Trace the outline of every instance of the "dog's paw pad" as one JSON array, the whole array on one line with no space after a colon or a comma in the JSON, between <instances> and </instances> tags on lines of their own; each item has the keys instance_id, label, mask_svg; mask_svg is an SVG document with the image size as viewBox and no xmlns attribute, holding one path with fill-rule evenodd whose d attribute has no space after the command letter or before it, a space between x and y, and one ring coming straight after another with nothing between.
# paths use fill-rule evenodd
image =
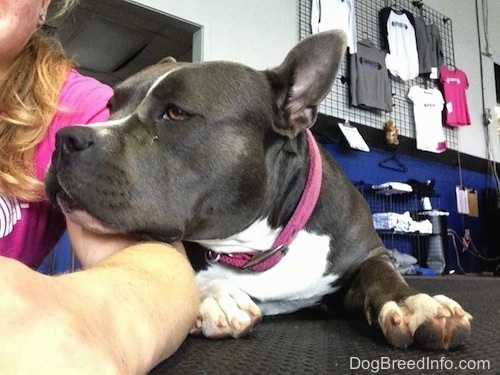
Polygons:
<instances>
[{"instance_id":1,"label":"dog's paw pad","mask_svg":"<svg viewBox=\"0 0 500 375\"><path fill-rule=\"evenodd\" d=\"M415 339L422 347L433 350L440 349L450 349L458 346L462 344L470 333L472 316L468 313L455 301L443 295L438 295L433 298L440 306L436 315L424 321L415 331Z\"/></svg>"},{"instance_id":2,"label":"dog's paw pad","mask_svg":"<svg viewBox=\"0 0 500 375\"><path fill-rule=\"evenodd\" d=\"M397 305L394 301L387 302L383 307L379 315L379 323L389 343L397 347L405 347L400 343L405 343L405 335L401 336L402 333L409 334L413 341L420 347L431 350L447 350L463 344L471 329L470 323L472 316L468 313L454 300L442 295L432 297L422 293L407 298ZM398 315L402 315L402 324L394 324L400 319Z\"/></svg>"}]
</instances>

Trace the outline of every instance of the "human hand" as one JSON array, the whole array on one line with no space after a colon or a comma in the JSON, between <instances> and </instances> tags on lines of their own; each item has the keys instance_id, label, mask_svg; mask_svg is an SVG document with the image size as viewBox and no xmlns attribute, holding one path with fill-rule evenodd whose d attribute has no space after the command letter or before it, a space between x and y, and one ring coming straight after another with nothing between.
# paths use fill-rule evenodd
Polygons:
<instances>
[{"instance_id":1,"label":"human hand","mask_svg":"<svg viewBox=\"0 0 500 375\"><path fill-rule=\"evenodd\" d=\"M67 228L73 250L84 268L90 267L98 263L104 259L117 252L142 241L130 235L124 234L103 234L92 231L74 223L67 218ZM169 244L186 257L185 249L181 241Z\"/></svg>"},{"instance_id":2,"label":"human hand","mask_svg":"<svg viewBox=\"0 0 500 375\"><path fill-rule=\"evenodd\" d=\"M103 234L92 231L81 226L68 219L66 219L67 229L71 244L73 250L83 267L88 268L93 266L113 254L125 248L140 242L139 240L129 235L123 234Z\"/></svg>"}]
</instances>

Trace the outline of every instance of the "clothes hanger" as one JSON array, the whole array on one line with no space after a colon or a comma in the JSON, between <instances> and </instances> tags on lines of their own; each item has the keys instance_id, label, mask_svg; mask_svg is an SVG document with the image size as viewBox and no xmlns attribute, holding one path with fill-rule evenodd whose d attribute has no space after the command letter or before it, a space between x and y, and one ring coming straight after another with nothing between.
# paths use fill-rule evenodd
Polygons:
<instances>
[{"instance_id":1,"label":"clothes hanger","mask_svg":"<svg viewBox=\"0 0 500 375\"><path fill-rule=\"evenodd\" d=\"M452 68L449 70L456 71L456 67L455 65L449 57L446 57L446 65L450 68Z\"/></svg>"},{"instance_id":2,"label":"clothes hanger","mask_svg":"<svg viewBox=\"0 0 500 375\"><path fill-rule=\"evenodd\" d=\"M375 45L373 41L371 40L370 36L367 31L363 30L361 33L362 39L358 42L363 44L374 47Z\"/></svg>"},{"instance_id":3,"label":"clothes hanger","mask_svg":"<svg viewBox=\"0 0 500 375\"><path fill-rule=\"evenodd\" d=\"M428 85L426 81L422 76L418 76L416 79L416 82L419 87L425 90L429 89L428 88Z\"/></svg>"},{"instance_id":4,"label":"clothes hanger","mask_svg":"<svg viewBox=\"0 0 500 375\"><path fill-rule=\"evenodd\" d=\"M396 153L393 153L390 157L380 162L379 161L379 166L383 168L387 169L404 173L406 173L408 170L407 166L405 165L397 158Z\"/></svg>"},{"instance_id":5,"label":"clothes hanger","mask_svg":"<svg viewBox=\"0 0 500 375\"><path fill-rule=\"evenodd\" d=\"M424 9L423 8L423 1L412 1L412 5L420 10Z\"/></svg>"},{"instance_id":6,"label":"clothes hanger","mask_svg":"<svg viewBox=\"0 0 500 375\"><path fill-rule=\"evenodd\" d=\"M417 5L418 10L419 9L420 16L425 22L426 20L426 24L430 24L428 25L435 23L427 16L427 12L426 10L423 6L423 4L421 4L419 8Z\"/></svg>"},{"instance_id":7,"label":"clothes hanger","mask_svg":"<svg viewBox=\"0 0 500 375\"><path fill-rule=\"evenodd\" d=\"M394 1L392 5L391 6L392 9L397 12L401 12L405 10L404 9L399 3L398 5L398 1Z\"/></svg>"}]
</instances>

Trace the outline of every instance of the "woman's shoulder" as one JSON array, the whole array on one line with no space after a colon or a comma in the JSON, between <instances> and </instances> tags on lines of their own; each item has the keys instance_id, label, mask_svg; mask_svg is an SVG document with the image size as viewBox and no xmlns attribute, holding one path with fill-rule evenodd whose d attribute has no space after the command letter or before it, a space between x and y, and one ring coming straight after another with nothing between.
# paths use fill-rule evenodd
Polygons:
<instances>
[{"instance_id":1,"label":"woman's shoulder","mask_svg":"<svg viewBox=\"0 0 500 375\"><path fill-rule=\"evenodd\" d=\"M102 99L102 97L105 97L107 101L113 92L112 88L92 77L84 75L73 69L70 69L61 90L59 103L63 105L67 102L71 102L75 100L78 102L83 99L92 100Z\"/></svg>"},{"instance_id":2,"label":"woman's shoulder","mask_svg":"<svg viewBox=\"0 0 500 375\"><path fill-rule=\"evenodd\" d=\"M106 120L109 115L107 108L107 104L113 93L112 88L94 78L84 75L73 69L69 71L61 90L58 103L61 111L55 117L65 121L69 120L73 123L77 123L84 124L92 122Z\"/></svg>"}]
</instances>

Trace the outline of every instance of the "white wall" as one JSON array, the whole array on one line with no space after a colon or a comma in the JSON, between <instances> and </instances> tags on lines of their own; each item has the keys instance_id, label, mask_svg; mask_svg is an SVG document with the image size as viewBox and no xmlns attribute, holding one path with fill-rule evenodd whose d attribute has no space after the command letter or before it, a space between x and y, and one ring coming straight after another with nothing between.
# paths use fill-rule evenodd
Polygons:
<instances>
[{"instance_id":1,"label":"white wall","mask_svg":"<svg viewBox=\"0 0 500 375\"><path fill-rule=\"evenodd\" d=\"M298 41L298 0L218 0L214 1L192 0L137 0L136 2L203 27L202 36L202 60L216 60L223 59L241 62L258 69L262 69L272 67L280 63L288 51ZM487 159L487 150L485 146L485 131L489 131L490 137L494 143L494 159L500 163L500 152L499 137L496 125L486 128L482 122L483 108L494 108L496 103L494 79L493 62L500 63L500 0L488 0L490 39L492 57L483 56L483 85L481 81L480 57L476 18L476 0L425 0L425 5L430 7L452 19L456 66L467 73L470 85L467 93L472 122L471 126L459 129L460 152ZM484 53L484 36L482 41Z\"/></svg>"},{"instance_id":2,"label":"white wall","mask_svg":"<svg viewBox=\"0 0 500 375\"><path fill-rule=\"evenodd\" d=\"M133 2L145 5L175 17L203 27L203 35L202 56L203 60L230 60L244 63L258 69L270 68L281 63L288 51L298 40L298 0L186 0L141 0Z\"/></svg>"}]
</instances>

